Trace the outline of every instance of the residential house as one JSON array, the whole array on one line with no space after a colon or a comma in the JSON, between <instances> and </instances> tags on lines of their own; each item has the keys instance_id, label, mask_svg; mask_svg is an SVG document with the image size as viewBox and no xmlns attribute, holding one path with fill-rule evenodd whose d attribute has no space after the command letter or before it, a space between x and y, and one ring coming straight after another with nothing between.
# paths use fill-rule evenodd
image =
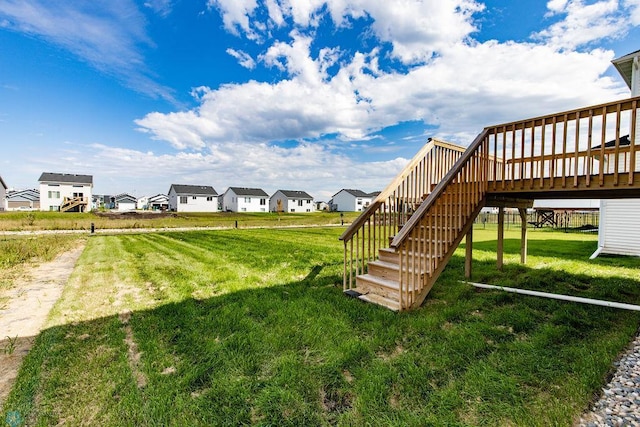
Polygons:
<instances>
[{"instance_id":1,"label":"residential house","mask_svg":"<svg viewBox=\"0 0 640 427\"><path fill-rule=\"evenodd\" d=\"M39 177L40 187L40 210L49 211L86 212L91 210L92 202L93 177L90 175L66 174L62 173L51 173L45 172Z\"/></svg>"},{"instance_id":2,"label":"residential house","mask_svg":"<svg viewBox=\"0 0 640 427\"><path fill-rule=\"evenodd\" d=\"M218 194L212 186L190 185L171 184L168 194L168 205L170 210L178 212L218 212Z\"/></svg>"},{"instance_id":3,"label":"residential house","mask_svg":"<svg viewBox=\"0 0 640 427\"><path fill-rule=\"evenodd\" d=\"M159 210L164 211L169 209L169 197L164 194L158 194L153 196L144 196L138 199L137 204L137 209L144 210L152 210L154 211Z\"/></svg>"},{"instance_id":4,"label":"residential house","mask_svg":"<svg viewBox=\"0 0 640 427\"><path fill-rule=\"evenodd\" d=\"M353 211L357 212L365 210L377 196L381 192L366 193L360 190L354 189L342 189L333 196L331 210L336 211Z\"/></svg>"},{"instance_id":5,"label":"residential house","mask_svg":"<svg viewBox=\"0 0 640 427\"><path fill-rule=\"evenodd\" d=\"M229 187L223 195L223 208L225 211L238 212L267 212L268 208L268 195L262 189L256 188Z\"/></svg>"},{"instance_id":6,"label":"residential house","mask_svg":"<svg viewBox=\"0 0 640 427\"><path fill-rule=\"evenodd\" d=\"M591 258L595 258L601 253L640 256L640 210L640 199L611 199L607 200L601 199L600 210L598 247ZM640 50L613 60L612 62L630 89L632 97L640 96ZM630 123L630 131L629 136L621 136L618 141L610 141L605 144L604 150L614 150L614 154L608 154L600 161L605 161L605 169L616 164L615 146L621 147L640 144L640 115L637 115L635 123ZM622 150L618 149L623 153L618 153L617 163L624 166L618 170L623 170L631 166L631 159L627 157L629 150ZM634 171L640 171L640 159L636 158Z\"/></svg>"},{"instance_id":7,"label":"residential house","mask_svg":"<svg viewBox=\"0 0 640 427\"><path fill-rule=\"evenodd\" d=\"M315 210L314 198L304 191L282 190L278 190L269 198L269 210L272 212L314 212Z\"/></svg>"},{"instance_id":8,"label":"residential house","mask_svg":"<svg viewBox=\"0 0 640 427\"><path fill-rule=\"evenodd\" d=\"M2 211L6 210L6 199L7 191L8 187L0 175L0 211Z\"/></svg>"},{"instance_id":9,"label":"residential house","mask_svg":"<svg viewBox=\"0 0 640 427\"><path fill-rule=\"evenodd\" d=\"M316 211L330 211L330 203L323 201L316 201L315 203L316 207Z\"/></svg>"},{"instance_id":10,"label":"residential house","mask_svg":"<svg viewBox=\"0 0 640 427\"><path fill-rule=\"evenodd\" d=\"M40 210L40 195L38 189L26 189L28 190L12 191L7 194L6 203L6 209L10 211L23 210Z\"/></svg>"},{"instance_id":11,"label":"residential house","mask_svg":"<svg viewBox=\"0 0 640 427\"><path fill-rule=\"evenodd\" d=\"M136 208L137 199L133 196L126 193L121 193L115 197L115 206L117 210L121 212L126 211L134 211Z\"/></svg>"}]
</instances>

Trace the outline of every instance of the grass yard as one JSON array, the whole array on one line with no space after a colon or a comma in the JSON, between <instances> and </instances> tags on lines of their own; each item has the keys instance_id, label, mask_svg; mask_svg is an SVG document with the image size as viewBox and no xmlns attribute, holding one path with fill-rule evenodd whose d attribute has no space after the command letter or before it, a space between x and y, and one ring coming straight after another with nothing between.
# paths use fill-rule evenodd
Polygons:
<instances>
[{"instance_id":1,"label":"grass yard","mask_svg":"<svg viewBox=\"0 0 640 427\"><path fill-rule=\"evenodd\" d=\"M462 283L464 247L460 247L420 311L398 314L342 296L342 249L337 228L286 230L231 230L90 237L68 285L23 366L2 414L17 413L30 425L254 425L301 426L326 425L571 426L606 381L612 363L638 331L639 313L490 291L479 291ZM495 230L476 230L474 237L474 281L640 304L640 260L633 258L587 258L596 249L596 236L531 231L527 266L519 265L519 230L506 232L504 272L495 270Z\"/></svg>"},{"instance_id":2,"label":"grass yard","mask_svg":"<svg viewBox=\"0 0 640 427\"><path fill-rule=\"evenodd\" d=\"M297 225L324 225L349 223L359 216L359 212L325 212L303 213L232 213L228 212L208 213L157 213L141 211L126 213L114 212L110 213L92 212L86 213L54 212L42 212L38 211L24 212L0 212L0 231L73 230L90 230L93 223L96 230L107 229L173 228L192 227L220 227L233 228L237 224L239 228L248 227L267 227Z\"/></svg>"}]
</instances>

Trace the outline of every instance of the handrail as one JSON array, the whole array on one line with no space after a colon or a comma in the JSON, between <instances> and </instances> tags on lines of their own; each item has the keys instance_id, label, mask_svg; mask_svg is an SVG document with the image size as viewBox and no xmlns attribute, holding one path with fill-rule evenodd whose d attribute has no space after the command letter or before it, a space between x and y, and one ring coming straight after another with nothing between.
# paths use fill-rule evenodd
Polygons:
<instances>
[{"instance_id":1,"label":"handrail","mask_svg":"<svg viewBox=\"0 0 640 427\"><path fill-rule=\"evenodd\" d=\"M414 214L400 231L394 238L390 246L396 248L402 244L407 238L412 229L420 222L420 219L431 207L457 175L461 168L468 162L482 142L488 136L488 128L485 128L474 140L463 154L440 182L436 186Z\"/></svg>"},{"instance_id":2,"label":"handrail","mask_svg":"<svg viewBox=\"0 0 640 427\"><path fill-rule=\"evenodd\" d=\"M429 138L428 143L423 146L396 177L374 200L363 212L343 233L339 239L347 241L352 238L359 228L366 223L367 219L375 212L386 199L391 196L401 182L409 176L415 168L424 158L428 153L436 147L441 147L460 152L464 152L465 148L447 142L436 138Z\"/></svg>"}]
</instances>

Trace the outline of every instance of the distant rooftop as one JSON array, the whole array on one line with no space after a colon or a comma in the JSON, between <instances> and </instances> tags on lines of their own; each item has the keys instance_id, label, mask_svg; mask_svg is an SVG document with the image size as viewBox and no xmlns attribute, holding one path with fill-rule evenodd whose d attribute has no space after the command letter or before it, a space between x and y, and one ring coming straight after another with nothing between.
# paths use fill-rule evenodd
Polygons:
<instances>
[{"instance_id":1,"label":"distant rooftop","mask_svg":"<svg viewBox=\"0 0 640 427\"><path fill-rule=\"evenodd\" d=\"M380 191L370 192L372 193L366 193L360 190L354 189L341 189L337 194L341 191L345 191L356 197L366 197L371 198L376 197L379 193L380 195Z\"/></svg>"},{"instance_id":2,"label":"distant rooftop","mask_svg":"<svg viewBox=\"0 0 640 427\"><path fill-rule=\"evenodd\" d=\"M268 194L261 189L257 188L232 187L229 187L229 190L233 191L236 195L241 196L255 196L268 197Z\"/></svg>"},{"instance_id":3,"label":"distant rooftop","mask_svg":"<svg viewBox=\"0 0 640 427\"><path fill-rule=\"evenodd\" d=\"M287 198L308 199L313 199L313 197L304 191L288 190L277 190L284 194Z\"/></svg>"},{"instance_id":4,"label":"distant rooftop","mask_svg":"<svg viewBox=\"0 0 640 427\"><path fill-rule=\"evenodd\" d=\"M51 182L83 184L93 184L93 177L90 175L68 174L62 173L53 173L45 172L40 175L39 182Z\"/></svg>"},{"instance_id":5,"label":"distant rooftop","mask_svg":"<svg viewBox=\"0 0 640 427\"><path fill-rule=\"evenodd\" d=\"M177 194L198 195L217 196L218 194L215 189L211 186L192 185L188 185L172 184L170 188L173 188Z\"/></svg>"}]
</instances>

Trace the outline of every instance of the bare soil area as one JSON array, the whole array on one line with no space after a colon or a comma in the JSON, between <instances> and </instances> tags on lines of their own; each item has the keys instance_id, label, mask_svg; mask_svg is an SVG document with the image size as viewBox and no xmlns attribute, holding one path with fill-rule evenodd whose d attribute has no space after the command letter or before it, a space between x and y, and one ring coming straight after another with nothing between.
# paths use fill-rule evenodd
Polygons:
<instances>
[{"instance_id":1,"label":"bare soil area","mask_svg":"<svg viewBox=\"0 0 640 427\"><path fill-rule=\"evenodd\" d=\"M16 280L15 286L2 294L0 301L4 301L0 307L0 408L6 399L16 378L23 359L32 347L35 338L43 326L51 309L62 293L63 288L72 272L76 263L84 248L84 243L71 250L61 254L53 260L33 267L23 278Z\"/></svg>"}]
</instances>

